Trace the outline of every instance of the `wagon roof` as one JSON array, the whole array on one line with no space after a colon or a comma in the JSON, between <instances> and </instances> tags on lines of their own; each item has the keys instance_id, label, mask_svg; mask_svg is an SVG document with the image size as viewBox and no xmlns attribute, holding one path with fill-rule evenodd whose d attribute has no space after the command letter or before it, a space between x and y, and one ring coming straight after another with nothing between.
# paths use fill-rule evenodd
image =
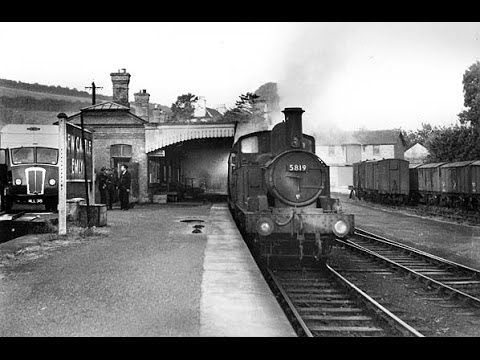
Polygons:
<instances>
[{"instance_id":1,"label":"wagon roof","mask_svg":"<svg viewBox=\"0 0 480 360\"><path fill-rule=\"evenodd\" d=\"M410 163L409 166L409 168L417 168L422 165L424 164L414 164Z\"/></svg>"},{"instance_id":2,"label":"wagon roof","mask_svg":"<svg viewBox=\"0 0 480 360\"><path fill-rule=\"evenodd\" d=\"M480 160L475 160L477 161L474 161L469 165L474 166L480 166Z\"/></svg>"},{"instance_id":3,"label":"wagon roof","mask_svg":"<svg viewBox=\"0 0 480 360\"><path fill-rule=\"evenodd\" d=\"M433 168L438 167L447 163L443 162L440 162L438 163L431 163L423 164L417 167L420 169L421 168Z\"/></svg>"},{"instance_id":4,"label":"wagon roof","mask_svg":"<svg viewBox=\"0 0 480 360\"><path fill-rule=\"evenodd\" d=\"M443 168L459 167L463 167L468 165L472 163L474 161L460 161L458 162L448 163L444 165L440 166Z\"/></svg>"}]
</instances>

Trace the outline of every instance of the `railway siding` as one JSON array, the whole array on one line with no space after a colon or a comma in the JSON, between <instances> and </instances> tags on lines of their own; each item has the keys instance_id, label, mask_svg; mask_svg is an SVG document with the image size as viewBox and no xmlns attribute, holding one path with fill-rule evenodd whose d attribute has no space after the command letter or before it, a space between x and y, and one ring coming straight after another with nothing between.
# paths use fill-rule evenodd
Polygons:
<instances>
[{"instance_id":1,"label":"railway siding","mask_svg":"<svg viewBox=\"0 0 480 360\"><path fill-rule=\"evenodd\" d=\"M411 278L401 271L397 271L381 262L341 247L336 247L330 265L346 278L367 293L378 302L427 337L444 336L480 336L478 325L480 321L480 312L466 303L457 300L439 291L433 286L426 285Z\"/></svg>"},{"instance_id":2,"label":"railway siding","mask_svg":"<svg viewBox=\"0 0 480 360\"><path fill-rule=\"evenodd\" d=\"M402 210L395 210L377 205L373 206L363 201L349 199L348 195L334 194L339 197L344 211L354 214L356 226L371 232L391 239L412 247L473 268L480 269L480 226L464 225L446 221L418 216Z\"/></svg>"}]
</instances>

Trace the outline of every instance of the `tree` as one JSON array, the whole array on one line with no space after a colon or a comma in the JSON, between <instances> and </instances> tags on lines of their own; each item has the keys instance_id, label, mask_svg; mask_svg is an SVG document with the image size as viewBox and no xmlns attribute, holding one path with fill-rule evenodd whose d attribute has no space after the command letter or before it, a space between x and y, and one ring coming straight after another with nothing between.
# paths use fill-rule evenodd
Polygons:
<instances>
[{"instance_id":1,"label":"tree","mask_svg":"<svg viewBox=\"0 0 480 360\"><path fill-rule=\"evenodd\" d=\"M430 162L441 162L466 161L480 158L480 128L462 125L456 125L451 127L447 127L435 128L425 144L430 153L428 160Z\"/></svg>"},{"instance_id":2,"label":"tree","mask_svg":"<svg viewBox=\"0 0 480 360\"><path fill-rule=\"evenodd\" d=\"M404 138L406 142L406 148L408 148L418 143L422 144L424 147L428 139L434 131L434 129L430 124L422 123L420 129L414 130L404 131Z\"/></svg>"},{"instance_id":3,"label":"tree","mask_svg":"<svg viewBox=\"0 0 480 360\"><path fill-rule=\"evenodd\" d=\"M467 109L458 114L461 124L470 124L473 126L480 126L480 62L478 61L471 65L465 72L463 76L464 105Z\"/></svg>"},{"instance_id":4,"label":"tree","mask_svg":"<svg viewBox=\"0 0 480 360\"><path fill-rule=\"evenodd\" d=\"M193 117L194 112L194 108L193 103L198 100L198 96L188 93L182 95L178 96L176 102L172 104L171 109L173 114L172 115L173 120L178 121L184 121L189 119Z\"/></svg>"},{"instance_id":5,"label":"tree","mask_svg":"<svg viewBox=\"0 0 480 360\"><path fill-rule=\"evenodd\" d=\"M259 121L263 120L264 110L264 103L261 99L261 96L250 92L245 93L247 94L241 94L235 104L235 108L227 110L223 117L223 121L242 122L255 121Z\"/></svg>"}]
</instances>

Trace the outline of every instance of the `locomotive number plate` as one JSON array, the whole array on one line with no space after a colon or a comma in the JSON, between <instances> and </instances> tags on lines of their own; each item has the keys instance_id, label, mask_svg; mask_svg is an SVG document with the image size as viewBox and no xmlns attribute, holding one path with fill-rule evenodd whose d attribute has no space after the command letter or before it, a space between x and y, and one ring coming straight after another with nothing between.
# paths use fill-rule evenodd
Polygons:
<instances>
[{"instance_id":1,"label":"locomotive number plate","mask_svg":"<svg viewBox=\"0 0 480 360\"><path fill-rule=\"evenodd\" d=\"M287 167L287 171L294 172L305 172L309 169L308 168L306 164L288 164Z\"/></svg>"}]
</instances>

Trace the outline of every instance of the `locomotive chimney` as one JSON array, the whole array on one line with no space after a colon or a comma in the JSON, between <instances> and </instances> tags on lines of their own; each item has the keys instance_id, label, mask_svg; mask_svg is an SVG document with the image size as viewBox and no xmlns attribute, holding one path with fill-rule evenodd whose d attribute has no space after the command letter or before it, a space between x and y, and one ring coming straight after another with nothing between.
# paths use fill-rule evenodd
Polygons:
<instances>
[{"instance_id":1,"label":"locomotive chimney","mask_svg":"<svg viewBox=\"0 0 480 360\"><path fill-rule=\"evenodd\" d=\"M293 108L286 108L282 111L285 115L286 145L296 148L302 147L303 140L302 123L302 115L304 111L302 108L297 107Z\"/></svg>"}]
</instances>

